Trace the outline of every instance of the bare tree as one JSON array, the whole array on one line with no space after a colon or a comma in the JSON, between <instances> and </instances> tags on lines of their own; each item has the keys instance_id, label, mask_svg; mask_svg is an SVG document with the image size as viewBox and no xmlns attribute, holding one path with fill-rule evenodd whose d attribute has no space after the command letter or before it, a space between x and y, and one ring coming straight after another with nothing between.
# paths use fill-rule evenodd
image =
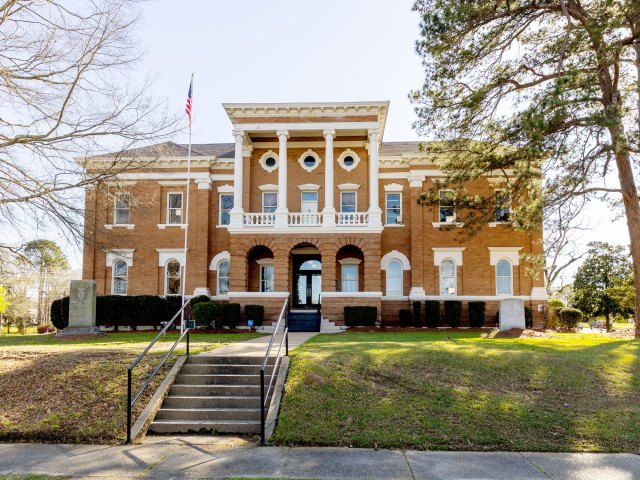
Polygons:
<instances>
[{"instance_id":1,"label":"bare tree","mask_svg":"<svg viewBox=\"0 0 640 480\"><path fill-rule=\"evenodd\" d=\"M139 85L129 77L141 55L136 29L140 17L134 0L96 0L77 2L61 0L7 0L0 4L0 228L3 232L0 249L17 249L33 236L33 227L54 224L70 237L81 238L84 187L132 168L132 160L123 158L122 153L134 147L166 139L176 131L176 119L167 115L161 104L152 98L148 79ZM100 155L113 152L99 174L85 172L83 161L90 155Z\"/></svg>"}]
</instances>

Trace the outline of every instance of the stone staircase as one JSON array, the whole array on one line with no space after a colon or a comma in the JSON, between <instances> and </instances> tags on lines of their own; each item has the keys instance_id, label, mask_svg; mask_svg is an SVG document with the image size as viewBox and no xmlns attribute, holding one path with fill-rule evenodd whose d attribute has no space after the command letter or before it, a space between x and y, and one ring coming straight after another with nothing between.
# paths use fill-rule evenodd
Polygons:
<instances>
[{"instance_id":1,"label":"stone staircase","mask_svg":"<svg viewBox=\"0 0 640 480\"><path fill-rule=\"evenodd\" d=\"M149 428L149 433L216 433L259 434L261 429L260 390L260 368L264 357L252 356L228 356L198 355L191 356L183 366L167 396ZM273 356L265 369L265 386L268 385L275 360Z\"/></svg>"}]
</instances>

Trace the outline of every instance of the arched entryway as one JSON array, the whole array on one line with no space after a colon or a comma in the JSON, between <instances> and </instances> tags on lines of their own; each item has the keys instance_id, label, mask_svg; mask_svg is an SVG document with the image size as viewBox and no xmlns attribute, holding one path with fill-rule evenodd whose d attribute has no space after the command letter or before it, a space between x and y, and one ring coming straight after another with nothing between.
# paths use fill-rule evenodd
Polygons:
<instances>
[{"instance_id":1,"label":"arched entryway","mask_svg":"<svg viewBox=\"0 0 640 480\"><path fill-rule=\"evenodd\" d=\"M251 249L247 256L247 265L248 291L253 292L270 292L274 291L274 256L272 252L268 247L259 245Z\"/></svg>"},{"instance_id":2,"label":"arched entryway","mask_svg":"<svg viewBox=\"0 0 640 480\"><path fill-rule=\"evenodd\" d=\"M322 284L321 276L322 272L322 261L320 252L314 245L308 244L299 244L291 250L292 280L292 307L296 309L316 309L320 302L320 296Z\"/></svg>"}]
</instances>

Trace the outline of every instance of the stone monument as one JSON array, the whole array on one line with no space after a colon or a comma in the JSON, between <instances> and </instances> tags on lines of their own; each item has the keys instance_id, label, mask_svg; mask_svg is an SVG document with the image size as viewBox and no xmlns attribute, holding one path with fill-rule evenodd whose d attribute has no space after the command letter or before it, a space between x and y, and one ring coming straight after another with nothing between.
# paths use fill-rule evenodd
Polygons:
<instances>
[{"instance_id":1,"label":"stone monument","mask_svg":"<svg viewBox=\"0 0 640 480\"><path fill-rule=\"evenodd\" d=\"M57 333L57 336L74 335L101 334L101 330L96 325L96 284L95 280L72 280L70 284L69 313L69 319L68 326L61 331Z\"/></svg>"},{"instance_id":2,"label":"stone monument","mask_svg":"<svg viewBox=\"0 0 640 480\"><path fill-rule=\"evenodd\" d=\"M507 330L514 328L522 329L526 329L524 307L524 300L513 298L508 298L500 301L499 320L499 327L500 331Z\"/></svg>"}]
</instances>

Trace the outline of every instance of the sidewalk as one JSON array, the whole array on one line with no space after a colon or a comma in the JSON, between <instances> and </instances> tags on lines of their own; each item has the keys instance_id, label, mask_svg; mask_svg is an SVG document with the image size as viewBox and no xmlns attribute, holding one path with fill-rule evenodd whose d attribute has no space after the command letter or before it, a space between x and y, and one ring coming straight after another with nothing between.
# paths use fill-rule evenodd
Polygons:
<instances>
[{"instance_id":1,"label":"sidewalk","mask_svg":"<svg viewBox=\"0 0 640 480\"><path fill-rule=\"evenodd\" d=\"M427 479L565 480L629 480L640 479L640 456L629 454L593 454L477 452L431 452L337 448L308 448L258 447L240 439L225 437L154 437L142 445L120 446L60 445L46 444L0 444L0 474L42 474L83 478L217 479L244 477L303 479Z\"/></svg>"},{"instance_id":2,"label":"sidewalk","mask_svg":"<svg viewBox=\"0 0 640 480\"><path fill-rule=\"evenodd\" d=\"M218 348L199 354L201 356L253 356L264 357L271 335L266 336L229 344L223 347ZM288 336L289 350L293 350L314 336L319 332L290 332ZM282 333L279 333L275 339L271 354L274 355L277 353L282 337ZM284 344L282 354L284 356Z\"/></svg>"}]
</instances>

